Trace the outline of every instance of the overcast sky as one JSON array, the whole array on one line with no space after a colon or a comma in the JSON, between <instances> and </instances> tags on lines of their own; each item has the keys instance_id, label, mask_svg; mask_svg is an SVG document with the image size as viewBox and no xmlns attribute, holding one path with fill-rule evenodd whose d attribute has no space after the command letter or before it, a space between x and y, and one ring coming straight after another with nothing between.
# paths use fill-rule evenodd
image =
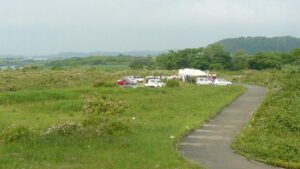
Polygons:
<instances>
[{"instance_id":1,"label":"overcast sky","mask_svg":"<svg viewBox=\"0 0 300 169\"><path fill-rule=\"evenodd\" d=\"M300 37L300 1L294 0L200 0L0 0L0 54L42 55L70 51L86 52L97 51L119 51L176 49L203 46L223 38L246 36L281 36L288 35Z\"/></svg>"}]
</instances>

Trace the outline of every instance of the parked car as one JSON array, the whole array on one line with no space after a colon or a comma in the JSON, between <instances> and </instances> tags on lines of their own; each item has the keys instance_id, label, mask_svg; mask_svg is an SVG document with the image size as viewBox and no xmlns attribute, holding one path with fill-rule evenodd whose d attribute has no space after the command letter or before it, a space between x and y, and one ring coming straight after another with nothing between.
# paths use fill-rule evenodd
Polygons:
<instances>
[{"instance_id":1,"label":"parked car","mask_svg":"<svg viewBox=\"0 0 300 169\"><path fill-rule=\"evenodd\" d=\"M140 83L144 82L144 78L140 76L126 76L125 78L130 80L131 81L135 83Z\"/></svg>"},{"instance_id":2,"label":"parked car","mask_svg":"<svg viewBox=\"0 0 300 169\"><path fill-rule=\"evenodd\" d=\"M125 84L126 82L126 80L122 79L118 80L114 83L117 85L121 86Z\"/></svg>"},{"instance_id":3,"label":"parked car","mask_svg":"<svg viewBox=\"0 0 300 169\"><path fill-rule=\"evenodd\" d=\"M122 87L129 88L136 88L139 86L135 83L131 82L127 82L123 85L122 86Z\"/></svg>"},{"instance_id":4,"label":"parked car","mask_svg":"<svg viewBox=\"0 0 300 169\"><path fill-rule=\"evenodd\" d=\"M156 87L154 88L158 87L162 87L166 85L164 83L159 80L161 79L148 79L147 84L146 82L145 87Z\"/></svg>"},{"instance_id":5,"label":"parked car","mask_svg":"<svg viewBox=\"0 0 300 169\"><path fill-rule=\"evenodd\" d=\"M121 79L117 81L116 80L116 84L121 86L126 84L127 82L127 84L130 83L138 83L136 81L129 77L125 77Z\"/></svg>"},{"instance_id":6,"label":"parked car","mask_svg":"<svg viewBox=\"0 0 300 169\"><path fill-rule=\"evenodd\" d=\"M140 76L134 76L134 79L139 83L143 83L144 82L144 78Z\"/></svg>"},{"instance_id":7,"label":"parked car","mask_svg":"<svg viewBox=\"0 0 300 169\"><path fill-rule=\"evenodd\" d=\"M220 79L218 78L214 80L213 84L217 86L225 86L232 85L232 83L224 79Z\"/></svg>"},{"instance_id":8,"label":"parked car","mask_svg":"<svg viewBox=\"0 0 300 169\"><path fill-rule=\"evenodd\" d=\"M212 85L213 82L209 79L207 78L197 78L196 80L196 84L199 85Z\"/></svg>"},{"instance_id":9,"label":"parked car","mask_svg":"<svg viewBox=\"0 0 300 169\"><path fill-rule=\"evenodd\" d=\"M137 83L137 80L133 78L135 77L133 76L127 76L122 79L124 79L131 82Z\"/></svg>"},{"instance_id":10,"label":"parked car","mask_svg":"<svg viewBox=\"0 0 300 169\"><path fill-rule=\"evenodd\" d=\"M145 79L147 83L147 80L152 79L158 79L158 77L154 76L146 76Z\"/></svg>"},{"instance_id":11,"label":"parked car","mask_svg":"<svg viewBox=\"0 0 300 169\"><path fill-rule=\"evenodd\" d=\"M122 78L124 79L121 79L117 81L116 80L116 85L117 85L127 88L135 88L139 86L134 82L127 78Z\"/></svg>"}]
</instances>

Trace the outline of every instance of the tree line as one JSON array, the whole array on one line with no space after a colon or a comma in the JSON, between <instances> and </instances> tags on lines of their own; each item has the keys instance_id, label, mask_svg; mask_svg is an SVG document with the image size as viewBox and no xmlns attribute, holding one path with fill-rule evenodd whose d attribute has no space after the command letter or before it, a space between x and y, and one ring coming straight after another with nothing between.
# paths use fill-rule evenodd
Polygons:
<instances>
[{"instance_id":1,"label":"tree line","mask_svg":"<svg viewBox=\"0 0 300 169\"><path fill-rule=\"evenodd\" d=\"M268 69L281 69L285 65L289 65L300 66L300 48L292 50L293 51L287 53L271 52L258 52L253 55L248 54L245 52L240 50L233 54L231 54L225 50L223 46L216 44L205 47L184 49L176 51L172 50L166 53L160 55L156 57L137 57L131 62L130 67L134 69L140 69L145 67L149 69L169 69L167 70L186 68L193 68L205 70L232 70L253 69L257 70Z\"/></svg>"}]
</instances>

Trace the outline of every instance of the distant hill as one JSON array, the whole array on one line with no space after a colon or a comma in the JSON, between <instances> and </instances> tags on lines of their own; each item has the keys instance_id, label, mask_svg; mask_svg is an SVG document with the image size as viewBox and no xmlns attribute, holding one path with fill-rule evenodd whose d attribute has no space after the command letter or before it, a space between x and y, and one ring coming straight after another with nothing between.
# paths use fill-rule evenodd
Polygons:
<instances>
[{"instance_id":1,"label":"distant hill","mask_svg":"<svg viewBox=\"0 0 300 169\"><path fill-rule=\"evenodd\" d=\"M233 53L237 51L238 50L242 50L248 53L249 54L254 54L260 51L267 51L282 52L286 52L290 51L295 48L300 48L300 38L297 38L289 36L286 36L282 37L275 37L271 38L263 37L248 37L232 38L226 39L216 42L216 44L221 44L228 52Z\"/></svg>"}]
</instances>

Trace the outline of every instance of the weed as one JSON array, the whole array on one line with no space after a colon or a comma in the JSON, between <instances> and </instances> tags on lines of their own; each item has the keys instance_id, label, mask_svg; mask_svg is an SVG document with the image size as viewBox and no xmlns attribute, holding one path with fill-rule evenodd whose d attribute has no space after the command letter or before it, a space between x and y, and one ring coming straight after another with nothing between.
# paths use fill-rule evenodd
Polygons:
<instances>
[{"instance_id":1,"label":"weed","mask_svg":"<svg viewBox=\"0 0 300 169\"><path fill-rule=\"evenodd\" d=\"M179 81L173 80L168 80L166 84L166 87L172 87L170 88L179 87L180 83L179 85Z\"/></svg>"},{"instance_id":2,"label":"weed","mask_svg":"<svg viewBox=\"0 0 300 169\"><path fill-rule=\"evenodd\" d=\"M5 143L8 143L16 141L23 138L27 138L31 135L31 131L26 127L21 125L12 125L12 126L5 128L2 132L0 136L1 141Z\"/></svg>"}]
</instances>

